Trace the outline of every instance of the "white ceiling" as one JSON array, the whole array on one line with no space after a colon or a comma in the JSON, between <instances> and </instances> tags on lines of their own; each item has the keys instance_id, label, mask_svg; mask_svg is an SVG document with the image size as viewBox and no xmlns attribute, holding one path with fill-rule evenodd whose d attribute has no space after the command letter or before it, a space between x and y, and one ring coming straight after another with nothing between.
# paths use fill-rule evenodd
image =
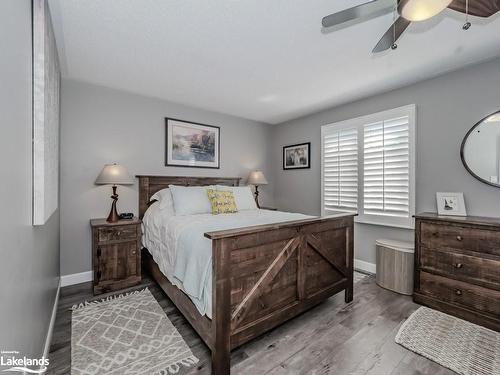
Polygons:
<instances>
[{"instance_id":1,"label":"white ceiling","mask_svg":"<svg viewBox=\"0 0 500 375\"><path fill-rule=\"evenodd\" d=\"M362 0L95 0L50 0L59 51L65 77L89 82L268 123L277 123L431 77L456 68L500 55L500 18L498 14L486 21L474 18L472 28L467 32L463 32L464 15L448 10L426 23L412 24L400 41L398 50L372 56L371 50L391 23L393 15L383 16L339 31L324 33L321 29L321 17L366 1Z\"/></svg>"}]
</instances>

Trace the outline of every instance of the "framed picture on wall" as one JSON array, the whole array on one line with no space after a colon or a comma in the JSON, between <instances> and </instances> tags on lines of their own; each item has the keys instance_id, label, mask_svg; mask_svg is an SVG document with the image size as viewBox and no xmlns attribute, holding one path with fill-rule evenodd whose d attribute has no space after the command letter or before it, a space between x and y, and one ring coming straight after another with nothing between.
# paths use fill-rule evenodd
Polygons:
<instances>
[{"instance_id":1,"label":"framed picture on wall","mask_svg":"<svg viewBox=\"0 0 500 375\"><path fill-rule=\"evenodd\" d=\"M283 147L283 170L294 169L303 169L310 168L310 142L305 143L286 146Z\"/></svg>"},{"instance_id":2,"label":"framed picture on wall","mask_svg":"<svg viewBox=\"0 0 500 375\"><path fill-rule=\"evenodd\" d=\"M59 63L53 30L51 25L47 1L37 0L33 2L33 81L32 101L33 105L32 140L33 147L32 164L33 187L32 192L32 224L36 226L45 224L59 206L59 184L60 170L59 166L60 158L59 154L60 112L60 70Z\"/></svg>"},{"instance_id":3,"label":"framed picture on wall","mask_svg":"<svg viewBox=\"0 0 500 375\"><path fill-rule=\"evenodd\" d=\"M463 193L459 192L436 192L437 202L437 209L439 215L459 216L466 216L466 210Z\"/></svg>"},{"instance_id":4,"label":"framed picture on wall","mask_svg":"<svg viewBox=\"0 0 500 375\"><path fill-rule=\"evenodd\" d=\"M215 126L191 122L177 119L165 118L166 134L166 160L165 165L170 166L204 168L220 168L220 128Z\"/></svg>"}]
</instances>

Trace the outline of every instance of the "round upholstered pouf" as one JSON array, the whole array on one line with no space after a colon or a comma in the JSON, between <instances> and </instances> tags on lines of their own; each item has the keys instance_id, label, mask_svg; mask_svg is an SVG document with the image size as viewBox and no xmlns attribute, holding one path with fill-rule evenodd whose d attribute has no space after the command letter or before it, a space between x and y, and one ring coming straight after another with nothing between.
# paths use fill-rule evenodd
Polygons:
<instances>
[{"instance_id":1,"label":"round upholstered pouf","mask_svg":"<svg viewBox=\"0 0 500 375\"><path fill-rule=\"evenodd\" d=\"M377 252L376 255L376 281L379 286L401 294L412 295L413 291L414 255L414 243L398 241L393 240L381 239L376 241Z\"/></svg>"}]
</instances>

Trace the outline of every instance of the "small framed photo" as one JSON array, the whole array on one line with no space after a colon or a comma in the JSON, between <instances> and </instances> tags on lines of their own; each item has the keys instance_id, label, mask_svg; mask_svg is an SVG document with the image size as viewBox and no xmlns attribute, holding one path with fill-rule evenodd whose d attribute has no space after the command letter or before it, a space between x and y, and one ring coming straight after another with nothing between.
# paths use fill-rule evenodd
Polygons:
<instances>
[{"instance_id":1,"label":"small framed photo","mask_svg":"<svg viewBox=\"0 0 500 375\"><path fill-rule=\"evenodd\" d=\"M466 210L463 193L459 192L436 192L438 215L458 216L466 216Z\"/></svg>"},{"instance_id":2,"label":"small framed photo","mask_svg":"<svg viewBox=\"0 0 500 375\"><path fill-rule=\"evenodd\" d=\"M305 143L286 146L283 147L283 170L294 169L303 169L310 168L310 142Z\"/></svg>"},{"instance_id":3,"label":"small framed photo","mask_svg":"<svg viewBox=\"0 0 500 375\"><path fill-rule=\"evenodd\" d=\"M215 126L191 122L170 118L166 118L166 166L173 166L207 168L220 168L220 128Z\"/></svg>"}]
</instances>

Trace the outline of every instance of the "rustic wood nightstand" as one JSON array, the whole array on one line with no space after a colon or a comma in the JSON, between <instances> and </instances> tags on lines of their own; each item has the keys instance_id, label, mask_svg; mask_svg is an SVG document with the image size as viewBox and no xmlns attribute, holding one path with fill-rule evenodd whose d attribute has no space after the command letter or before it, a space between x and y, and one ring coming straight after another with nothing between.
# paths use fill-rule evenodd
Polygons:
<instances>
[{"instance_id":1,"label":"rustic wood nightstand","mask_svg":"<svg viewBox=\"0 0 500 375\"><path fill-rule=\"evenodd\" d=\"M104 219L92 219L90 222L92 230L92 260L94 276L93 282L94 288L94 294L98 294L121 289L139 284L141 280L141 254L140 250L141 244L141 220L135 217L131 220L121 220L115 223L109 223Z\"/></svg>"}]
</instances>

